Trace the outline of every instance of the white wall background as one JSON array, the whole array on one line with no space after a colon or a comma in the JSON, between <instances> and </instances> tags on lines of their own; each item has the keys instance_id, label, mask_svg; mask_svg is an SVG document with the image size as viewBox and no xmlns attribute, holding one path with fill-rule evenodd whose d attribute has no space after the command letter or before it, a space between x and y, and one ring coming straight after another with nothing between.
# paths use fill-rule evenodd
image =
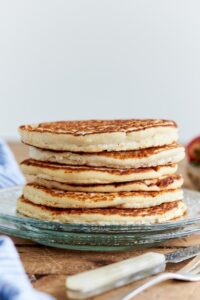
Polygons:
<instances>
[{"instance_id":1,"label":"white wall background","mask_svg":"<svg viewBox=\"0 0 200 300\"><path fill-rule=\"evenodd\" d=\"M181 128L181 138L185 141L200 133L200 1L169 0L165 1L159 0L53 0L0 0L0 135L10 139L18 139L17 128L19 124L49 120L98 118L132 118L155 117L176 119Z\"/></svg>"}]
</instances>

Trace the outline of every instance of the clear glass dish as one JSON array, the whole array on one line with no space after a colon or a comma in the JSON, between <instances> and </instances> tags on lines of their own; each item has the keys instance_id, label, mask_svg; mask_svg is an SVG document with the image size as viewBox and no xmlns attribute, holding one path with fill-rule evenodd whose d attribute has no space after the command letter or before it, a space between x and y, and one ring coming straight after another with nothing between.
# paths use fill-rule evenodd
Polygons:
<instances>
[{"instance_id":1,"label":"clear glass dish","mask_svg":"<svg viewBox=\"0 0 200 300\"><path fill-rule=\"evenodd\" d=\"M199 233L200 231L200 226L194 225L190 225L185 228L182 228L178 230L167 231L163 231L159 233L146 234L142 233L129 233L119 234L117 233L113 234L101 233L103 234L91 233L92 234L86 233L64 232L50 231L42 229L38 229L34 230L34 227L30 226L24 227L23 225L15 224L5 221L0 221L0 232L9 235L29 239L43 245L49 246L57 248L77 250L98 251L114 251L127 250L135 248L148 247L152 247L171 239L186 237L192 234Z\"/></svg>"},{"instance_id":2,"label":"clear glass dish","mask_svg":"<svg viewBox=\"0 0 200 300\"><path fill-rule=\"evenodd\" d=\"M45 245L66 249L89 250L103 251L114 250L125 250L136 247L143 247L152 246L170 239L184 237L200 231L200 193L188 190L184 190L185 201L188 207L188 214L180 220L158 224L131 225L127 226L119 225L93 225L71 224L64 224L56 222L46 222L21 216L16 213L16 202L22 191L22 187L15 187L12 188L0 190L0 199L1 203L0 208L0 230L2 233L29 239Z\"/></svg>"}]
</instances>

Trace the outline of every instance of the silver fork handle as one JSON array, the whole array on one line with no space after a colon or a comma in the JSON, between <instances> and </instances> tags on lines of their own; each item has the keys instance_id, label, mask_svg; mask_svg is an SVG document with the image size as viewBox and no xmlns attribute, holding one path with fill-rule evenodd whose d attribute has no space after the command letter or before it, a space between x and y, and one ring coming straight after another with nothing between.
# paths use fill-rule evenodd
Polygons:
<instances>
[{"instance_id":1,"label":"silver fork handle","mask_svg":"<svg viewBox=\"0 0 200 300\"><path fill-rule=\"evenodd\" d=\"M129 300L131 299L146 289L147 289L161 282L171 279L180 279L181 275L179 274L172 273L168 272L164 273L163 273L155 277L142 285L130 292L124 297L120 300Z\"/></svg>"}]
</instances>

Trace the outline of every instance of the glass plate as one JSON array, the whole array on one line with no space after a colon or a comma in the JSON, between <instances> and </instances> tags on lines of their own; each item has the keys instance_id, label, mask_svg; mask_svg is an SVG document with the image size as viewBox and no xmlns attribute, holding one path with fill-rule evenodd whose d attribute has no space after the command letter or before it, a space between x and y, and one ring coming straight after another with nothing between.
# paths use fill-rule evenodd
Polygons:
<instances>
[{"instance_id":1,"label":"glass plate","mask_svg":"<svg viewBox=\"0 0 200 300\"><path fill-rule=\"evenodd\" d=\"M10 223L6 221L0 221L0 232L6 234L13 236L18 237L29 239L43 245L49 246L57 248L76 250L99 251L114 251L127 250L135 248L148 247L152 247L171 239L186 237L192 234L200 232L200 226L195 225L191 225L186 228L178 230L161 232L162 233L144 234L140 233L136 234L132 233L126 234L112 234L82 233L75 233L50 231L41 229L34 230L34 227L24 227L18 224Z\"/></svg>"},{"instance_id":2,"label":"glass plate","mask_svg":"<svg viewBox=\"0 0 200 300\"><path fill-rule=\"evenodd\" d=\"M1 203L0 208L0 230L2 233L29 239L45 245L66 249L89 250L103 251L110 250L126 250L135 247L142 247L152 246L170 239L184 237L200 231L200 193L188 190L184 190L184 195L185 201L188 207L188 215L181 220L159 224L127 225L129 226L117 225L93 225L71 224L64 224L56 222L46 222L24 217L16 214L16 202L22 191L22 187L15 187L12 188L0 190L0 199Z\"/></svg>"}]
</instances>

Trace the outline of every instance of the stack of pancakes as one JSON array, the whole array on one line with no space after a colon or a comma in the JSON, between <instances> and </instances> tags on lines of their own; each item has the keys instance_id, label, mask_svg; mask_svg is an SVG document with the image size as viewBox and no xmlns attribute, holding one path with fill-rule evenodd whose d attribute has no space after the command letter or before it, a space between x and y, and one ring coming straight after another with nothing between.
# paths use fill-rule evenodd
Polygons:
<instances>
[{"instance_id":1,"label":"stack of pancakes","mask_svg":"<svg viewBox=\"0 0 200 300\"><path fill-rule=\"evenodd\" d=\"M174 121L149 119L139 120L99 120L54 122L20 126L20 132L22 141L30 146L30 159L23 161L21 167L25 174L34 175L34 181L27 184L24 188L23 194L18 201L17 209L21 214L37 219L67 223L112 224L132 224L159 223L182 217L186 211L186 207L183 201L183 194L181 188L183 181L182 176L175 173L177 169L177 163L184 158L184 148L177 143L178 135L177 125Z\"/></svg>"}]
</instances>

